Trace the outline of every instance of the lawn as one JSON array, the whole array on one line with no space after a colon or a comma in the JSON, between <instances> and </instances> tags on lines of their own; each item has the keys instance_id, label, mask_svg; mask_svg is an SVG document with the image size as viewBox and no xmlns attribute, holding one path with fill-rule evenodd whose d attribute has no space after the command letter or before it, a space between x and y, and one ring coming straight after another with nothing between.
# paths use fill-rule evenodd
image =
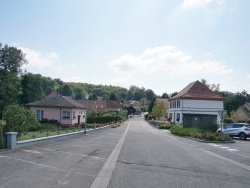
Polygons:
<instances>
[{"instance_id":1,"label":"lawn","mask_svg":"<svg viewBox=\"0 0 250 188\"><path fill-rule=\"evenodd\" d=\"M18 141L31 139L45 137L57 135L70 133L77 132L85 130L84 129L80 127L64 128L59 127L55 124L51 123L41 123L41 128L37 131L30 131L22 133L17 139Z\"/></svg>"}]
</instances>

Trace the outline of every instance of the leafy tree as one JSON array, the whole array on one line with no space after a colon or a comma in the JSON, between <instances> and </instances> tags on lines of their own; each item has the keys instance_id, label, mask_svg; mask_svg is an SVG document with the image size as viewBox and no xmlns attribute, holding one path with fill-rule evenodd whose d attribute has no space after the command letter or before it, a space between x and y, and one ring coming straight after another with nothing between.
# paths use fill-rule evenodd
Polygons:
<instances>
[{"instance_id":1,"label":"leafy tree","mask_svg":"<svg viewBox=\"0 0 250 188\"><path fill-rule=\"evenodd\" d=\"M148 108L148 112L151 113L155 102L156 101L156 97L154 97L151 101L149 107Z\"/></svg>"},{"instance_id":2,"label":"leafy tree","mask_svg":"<svg viewBox=\"0 0 250 188\"><path fill-rule=\"evenodd\" d=\"M72 90L70 84L64 84L60 89L60 91L61 95L66 96L72 96Z\"/></svg>"},{"instance_id":3,"label":"leafy tree","mask_svg":"<svg viewBox=\"0 0 250 188\"><path fill-rule=\"evenodd\" d=\"M16 103L18 99L18 96L20 88L20 81L18 77L18 76L21 72L21 67L22 65L27 63L27 61L25 58L25 54L20 50L14 47L9 47L8 45L2 46L1 42L0 44L0 117L1 119L4 108L11 104Z\"/></svg>"},{"instance_id":4,"label":"leafy tree","mask_svg":"<svg viewBox=\"0 0 250 188\"><path fill-rule=\"evenodd\" d=\"M31 111L17 105L8 105L10 106L6 107L3 113L3 118L6 122L6 125L9 131L14 132L18 132L18 136L20 136L23 132L27 131L30 127L33 127L40 126L35 114Z\"/></svg>"},{"instance_id":5,"label":"leafy tree","mask_svg":"<svg viewBox=\"0 0 250 188\"><path fill-rule=\"evenodd\" d=\"M162 96L162 98L169 98L169 95L167 93L163 93Z\"/></svg>"},{"instance_id":6,"label":"leafy tree","mask_svg":"<svg viewBox=\"0 0 250 188\"><path fill-rule=\"evenodd\" d=\"M178 94L178 92L173 92L175 93L170 94L170 98L171 98Z\"/></svg>"},{"instance_id":7,"label":"leafy tree","mask_svg":"<svg viewBox=\"0 0 250 188\"><path fill-rule=\"evenodd\" d=\"M215 92L218 92L220 89L220 85L219 84L215 85L217 84L208 84L207 80L203 79L201 79L201 83L208 87L210 89Z\"/></svg>"},{"instance_id":8,"label":"leafy tree","mask_svg":"<svg viewBox=\"0 0 250 188\"><path fill-rule=\"evenodd\" d=\"M32 102L43 99L45 95L44 96L43 87L43 80L41 75L39 74L26 73L22 76L21 81L21 83L22 93L20 98L21 104L26 104L30 102Z\"/></svg>"},{"instance_id":9,"label":"leafy tree","mask_svg":"<svg viewBox=\"0 0 250 188\"><path fill-rule=\"evenodd\" d=\"M117 100L117 96L113 93L112 92L109 98L109 100Z\"/></svg>"},{"instance_id":10,"label":"leafy tree","mask_svg":"<svg viewBox=\"0 0 250 188\"><path fill-rule=\"evenodd\" d=\"M156 117L158 119L159 119L164 116L167 112L166 106L165 106L164 102L160 100L156 100L153 107L152 111L152 115Z\"/></svg>"},{"instance_id":11,"label":"leafy tree","mask_svg":"<svg viewBox=\"0 0 250 188\"><path fill-rule=\"evenodd\" d=\"M151 100L156 96L153 90L149 89L148 88L145 92L146 98L149 100Z\"/></svg>"}]
</instances>

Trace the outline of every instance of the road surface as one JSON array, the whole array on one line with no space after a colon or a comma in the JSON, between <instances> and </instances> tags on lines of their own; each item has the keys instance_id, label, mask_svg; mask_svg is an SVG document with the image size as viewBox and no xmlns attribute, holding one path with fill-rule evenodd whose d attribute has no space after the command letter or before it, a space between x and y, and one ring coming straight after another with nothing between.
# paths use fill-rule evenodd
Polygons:
<instances>
[{"instance_id":1,"label":"road surface","mask_svg":"<svg viewBox=\"0 0 250 188\"><path fill-rule=\"evenodd\" d=\"M159 130L151 126L141 117L134 117L125 122L120 128L108 128L91 132L86 136L82 135L71 138L57 140L9 151L5 150L0 152L0 188L11 187L23 188L30 187L80 187L93 188L97 187L122 188L167 188L194 187L201 188L219 187L223 188L238 187L250 188L250 141L242 141L238 140L233 144L226 144L204 143L186 138L175 136L164 130Z\"/></svg>"}]
</instances>

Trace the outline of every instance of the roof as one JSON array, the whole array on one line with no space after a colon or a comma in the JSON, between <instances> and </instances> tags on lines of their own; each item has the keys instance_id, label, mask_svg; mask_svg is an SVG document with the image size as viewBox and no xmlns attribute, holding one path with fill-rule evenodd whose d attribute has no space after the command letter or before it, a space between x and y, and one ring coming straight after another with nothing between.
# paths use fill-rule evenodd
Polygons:
<instances>
[{"instance_id":1,"label":"roof","mask_svg":"<svg viewBox=\"0 0 250 188\"><path fill-rule=\"evenodd\" d=\"M97 100L93 101L95 100L78 100L79 103L83 104L83 105L88 107L88 108L96 110L98 112L103 112L108 110L109 111L118 111L118 109L122 109L122 108L121 104L117 101L113 100L107 100L101 101Z\"/></svg>"},{"instance_id":2,"label":"roof","mask_svg":"<svg viewBox=\"0 0 250 188\"><path fill-rule=\"evenodd\" d=\"M157 98L157 100L162 101L163 101L167 109L169 109L169 99L165 98Z\"/></svg>"},{"instance_id":3,"label":"roof","mask_svg":"<svg viewBox=\"0 0 250 188\"><path fill-rule=\"evenodd\" d=\"M250 117L250 111L244 106L240 106L239 108L244 112L246 116L248 116L249 119Z\"/></svg>"},{"instance_id":4,"label":"roof","mask_svg":"<svg viewBox=\"0 0 250 188\"><path fill-rule=\"evenodd\" d=\"M26 104L26 106L32 106L49 107L59 107L76 108L86 108L83 105L77 102L70 97L62 96L56 96L54 97L46 98L42 100L41 100Z\"/></svg>"},{"instance_id":5,"label":"roof","mask_svg":"<svg viewBox=\"0 0 250 188\"><path fill-rule=\"evenodd\" d=\"M179 99L183 99L200 100L208 100L223 101L224 99L224 98L220 96L211 90L206 86L200 82L198 81L194 81L196 82L193 82L188 85L183 89L176 95L170 99L169 100L169 101L173 101Z\"/></svg>"}]
</instances>

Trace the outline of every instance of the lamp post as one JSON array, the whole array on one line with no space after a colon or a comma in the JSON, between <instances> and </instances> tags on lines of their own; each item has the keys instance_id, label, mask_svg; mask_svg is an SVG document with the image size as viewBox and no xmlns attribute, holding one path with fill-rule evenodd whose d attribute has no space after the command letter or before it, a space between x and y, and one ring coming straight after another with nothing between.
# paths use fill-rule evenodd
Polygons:
<instances>
[{"instance_id":1,"label":"lamp post","mask_svg":"<svg viewBox=\"0 0 250 188\"><path fill-rule=\"evenodd\" d=\"M86 108L86 113L85 118L86 120L85 119L84 130L84 134L86 134L87 120L87 112L88 104L89 94L86 94L85 97L86 101L87 99Z\"/></svg>"},{"instance_id":2,"label":"lamp post","mask_svg":"<svg viewBox=\"0 0 250 188\"><path fill-rule=\"evenodd\" d=\"M120 109L118 109L118 122L119 124L119 119Z\"/></svg>"}]
</instances>

